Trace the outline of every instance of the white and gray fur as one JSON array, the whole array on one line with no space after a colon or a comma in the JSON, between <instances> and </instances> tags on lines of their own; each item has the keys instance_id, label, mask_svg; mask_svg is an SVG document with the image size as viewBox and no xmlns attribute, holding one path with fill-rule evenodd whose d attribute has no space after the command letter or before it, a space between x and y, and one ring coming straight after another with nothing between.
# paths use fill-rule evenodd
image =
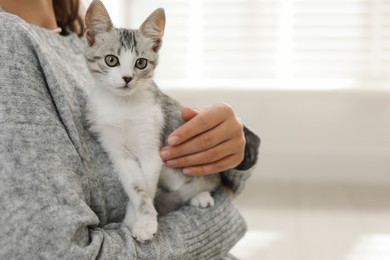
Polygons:
<instances>
[{"instance_id":1,"label":"white and gray fur","mask_svg":"<svg viewBox=\"0 0 390 260\"><path fill-rule=\"evenodd\" d=\"M152 239L157 230L157 215L167 213L187 203L200 207L213 206L214 201L210 194L219 184L220 180L217 174L201 177L191 177L183 175L180 169L172 169L165 166L159 155L159 148L165 145L167 136L184 122L181 116L181 107L179 103L166 95L157 87L153 80L154 71L158 61L158 52L160 48L165 25L165 15L163 9L158 9L149 16L138 30L115 28L103 4L98 0L94 0L89 7L85 18L87 45L85 51L85 57L91 73L96 80L96 86L89 95L88 110L88 118L93 132L97 133L99 140L111 158L114 168L118 173L129 199L124 223L131 228L133 236L138 240L142 242ZM120 63L111 63L111 68L106 62L107 55L114 55ZM147 59L147 66L143 68L144 63L136 68L137 59Z\"/></svg>"}]
</instances>

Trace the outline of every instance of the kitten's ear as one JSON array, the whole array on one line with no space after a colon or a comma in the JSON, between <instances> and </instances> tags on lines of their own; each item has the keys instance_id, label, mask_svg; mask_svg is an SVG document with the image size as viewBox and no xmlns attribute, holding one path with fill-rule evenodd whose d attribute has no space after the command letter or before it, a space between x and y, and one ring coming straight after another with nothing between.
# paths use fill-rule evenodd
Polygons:
<instances>
[{"instance_id":1,"label":"kitten's ear","mask_svg":"<svg viewBox=\"0 0 390 260\"><path fill-rule=\"evenodd\" d=\"M154 51L157 52L161 46L162 40L163 34L164 36L165 22L165 13L163 8L159 8L154 11L144 22L141 26L140 29L143 35L153 40L155 44L153 48Z\"/></svg>"},{"instance_id":2,"label":"kitten's ear","mask_svg":"<svg viewBox=\"0 0 390 260\"><path fill-rule=\"evenodd\" d=\"M110 31L113 27L111 20L107 11L103 4L100 0L93 0L87 10L85 17L85 32L86 36L89 46L92 46L95 42L95 38L97 34Z\"/></svg>"}]
</instances>

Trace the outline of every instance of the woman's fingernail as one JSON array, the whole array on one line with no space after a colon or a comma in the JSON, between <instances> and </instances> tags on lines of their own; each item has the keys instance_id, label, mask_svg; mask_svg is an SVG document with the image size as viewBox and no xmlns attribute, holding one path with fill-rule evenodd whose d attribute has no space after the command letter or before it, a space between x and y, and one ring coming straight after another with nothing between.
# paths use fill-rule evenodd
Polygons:
<instances>
[{"instance_id":1,"label":"woman's fingernail","mask_svg":"<svg viewBox=\"0 0 390 260\"><path fill-rule=\"evenodd\" d=\"M166 159L172 154L170 152L166 150L162 150L161 152L160 150L160 156L163 158L161 159Z\"/></svg>"},{"instance_id":2,"label":"woman's fingernail","mask_svg":"<svg viewBox=\"0 0 390 260\"><path fill-rule=\"evenodd\" d=\"M169 145L173 145L177 144L179 139L178 136L172 136L168 138L168 141Z\"/></svg>"},{"instance_id":3,"label":"woman's fingernail","mask_svg":"<svg viewBox=\"0 0 390 260\"><path fill-rule=\"evenodd\" d=\"M192 169L188 168L184 168L183 171L184 174L188 175L192 174L193 170L192 172Z\"/></svg>"},{"instance_id":4,"label":"woman's fingernail","mask_svg":"<svg viewBox=\"0 0 390 260\"><path fill-rule=\"evenodd\" d=\"M175 166L176 164L177 166L177 160L170 160L166 162L167 165L171 167Z\"/></svg>"}]
</instances>

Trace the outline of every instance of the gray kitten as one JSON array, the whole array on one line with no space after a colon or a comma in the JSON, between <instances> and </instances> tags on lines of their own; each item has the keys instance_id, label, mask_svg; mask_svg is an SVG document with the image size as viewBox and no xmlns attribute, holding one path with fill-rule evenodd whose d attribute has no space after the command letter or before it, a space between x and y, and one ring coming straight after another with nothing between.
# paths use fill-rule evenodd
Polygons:
<instances>
[{"instance_id":1,"label":"gray kitten","mask_svg":"<svg viewBox=\"0 0 390 260\"><path fill-rule=\"evenodd\" d=\"M181 114L181 108L180 104L163 93L156 85L153 80L153 74L158 62L158 52L161 46L165 25L165 14L163 9L157 9L147 18L138 30L123 29L114 27L107 11L101 1L94 0L89 7L85 18L87 45L85 51L85 57L91 73L96 80L96 85L89 95L88 106L88 119L91 125L91 130L97 134L102 145L107 152L129 198L124 224L131 228L133 236L139 241L143 242L152 239L157 230L157 211L161 214L165 214L187 203L199 207L213 206L214 201L210 194L220 183L219 175L215 174L202 177L191 177L183 175L180 169L172 169L165 166L162 161L159 154L159 148L166 145L167 135L184 123Z\"/></svg>"}]
</instances>

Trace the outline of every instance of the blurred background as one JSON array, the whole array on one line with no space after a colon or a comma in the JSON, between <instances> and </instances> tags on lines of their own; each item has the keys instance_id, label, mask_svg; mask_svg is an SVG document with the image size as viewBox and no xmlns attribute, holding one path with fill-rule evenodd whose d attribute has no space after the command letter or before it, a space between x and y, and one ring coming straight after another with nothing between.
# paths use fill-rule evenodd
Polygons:
<instances>
[{"instance_id":1,"label":"blurred background","mask_svg":"<svg viewBox=\"0 0 390 260\"><path fill-rule=\"evenodd\" d=\"M116 26L138 28L146 17L157 7L164 7L167 20L163 46L160 53L160 63L156 73L156 83L167 93L187 106L204 107L220 101L230 103L245 124L262 137L259 163L243 194L235 201L248 223L248 232L232 251L239 259L300 260L390 260L390 0L199 0L195 1L175 0L104 0L105 4Z\"/></svg>"}]
</instances>

